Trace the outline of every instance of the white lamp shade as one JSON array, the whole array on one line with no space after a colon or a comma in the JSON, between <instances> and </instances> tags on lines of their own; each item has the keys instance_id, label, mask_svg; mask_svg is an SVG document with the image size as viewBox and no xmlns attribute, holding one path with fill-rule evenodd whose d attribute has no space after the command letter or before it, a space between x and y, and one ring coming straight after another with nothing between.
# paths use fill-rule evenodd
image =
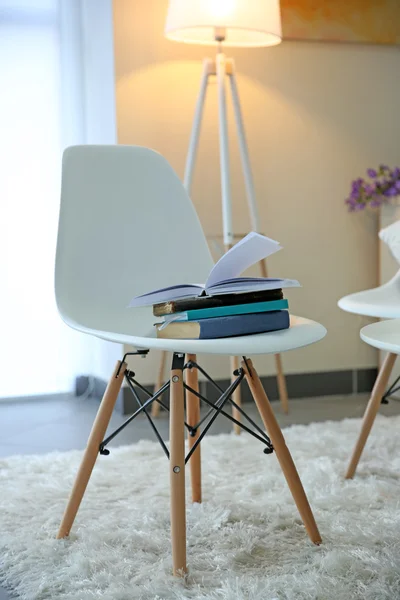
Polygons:
<instances>
[{"instance_id":1,"label":"white lamp shade","mask_svg":"<svg viewBox=\"0 0 400 600\"><path fill-rule=\"evenodd\" d=\"M189 43L204 44L216 44L216 28L224 30L224 45L247 47L268 46L280 43L282 34L279 0L170 0L165 29L165 36L172 40Z\"/></svg>"}]
</instances>

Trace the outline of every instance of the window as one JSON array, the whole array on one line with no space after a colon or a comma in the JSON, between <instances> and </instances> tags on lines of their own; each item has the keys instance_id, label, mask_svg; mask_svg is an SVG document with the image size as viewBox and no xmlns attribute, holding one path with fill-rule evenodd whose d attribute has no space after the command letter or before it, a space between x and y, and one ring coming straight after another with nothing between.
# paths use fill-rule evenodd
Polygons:
<instances>
[{"instance_id":1,"label":"window","mask_svg":"<svg viewBox=\"0 0 400 600\"><path fill-rule=\"evenodd\" d=\"M98 354L100 341L71 330L61 322L57 312L53 289L55 252L59 203L60 168L63 139L61 100L61 85L64 76L71 78L71 74L62 73L62 45L65 35L60 26L61 0L0 0L0 271L1 293L0 330L0 361L2 373L0 380L0 397L34 395L72 390L75 375L93 373L93 360ZM76 4L75 0L68 0L68 9ZM77 116L77 128L82 127L81 118ZM66 143L81 143L82 139L70 140Z\"/></svg>"}]
</instances>

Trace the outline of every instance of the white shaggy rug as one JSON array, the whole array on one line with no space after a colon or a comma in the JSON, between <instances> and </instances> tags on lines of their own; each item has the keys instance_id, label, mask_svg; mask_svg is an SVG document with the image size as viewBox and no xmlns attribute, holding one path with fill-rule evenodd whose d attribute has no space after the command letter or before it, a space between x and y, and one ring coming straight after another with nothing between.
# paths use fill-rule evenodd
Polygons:
<instances>
[{"instance_id":1,"label":"white shaggy rug","mask_svg":"<svg viewBox=\"0 0 400 600\"><path fill-rule=\"evenodd\" d=\"M389 418L379 417L361 461L357 477L352 481L344 481L343 472L360 427L359 419L290 427L284 432L300 473L323 538L323 545L316 547L308 539L274 455L265 455L259 442L247 436L222 435L206 438L203 448L204 505L188 506L188 562L191 571L185 581L171 577L168 471L166 459L157 443L145 441L133 446L112 450L110 457L100 457L69 541L55 541L55 535L81 454L77 451L43 456L15 457L0 461L0 571L3 584L12 588L22 599L103 600L168 600L172 599L255 600L399 600L400 593L400 417Z\"/></svg>"}]
</instances>

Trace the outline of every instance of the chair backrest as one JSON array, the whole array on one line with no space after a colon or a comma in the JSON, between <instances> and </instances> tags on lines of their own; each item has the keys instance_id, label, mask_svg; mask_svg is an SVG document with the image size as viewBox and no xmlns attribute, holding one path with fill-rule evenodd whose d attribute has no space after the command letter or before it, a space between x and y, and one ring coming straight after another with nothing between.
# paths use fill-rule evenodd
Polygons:
<instances>
[{"instance_id":1,"label":"chair backrest","mask_svg":"<svg viewBox=\"0 0 400 600\"><path fill-rule=\"evenodd\" d=\"M127 306L133 296L159 288L180 283L196 283L205 281L213 263L197 214L181 182L169 164L160 154L147 148L132 146L86 146L73 146L65 150L63 158L61 203L56 258L55 287L58 310L64 321L72 327L133 335L146 335L154 320L150 309L128 309Z\"/></svg>"},{"instance_id":2,"label":"chair backrest","mask_svg":"<svg viewBox=\"0 0 400 600\"><path fill-rule=\"evenodd\" d=\"M387 245L392 255L400 266L400 220L398 220L386 227L380 230L379 234L379 238Z\"/></svg>"}]
</instances>

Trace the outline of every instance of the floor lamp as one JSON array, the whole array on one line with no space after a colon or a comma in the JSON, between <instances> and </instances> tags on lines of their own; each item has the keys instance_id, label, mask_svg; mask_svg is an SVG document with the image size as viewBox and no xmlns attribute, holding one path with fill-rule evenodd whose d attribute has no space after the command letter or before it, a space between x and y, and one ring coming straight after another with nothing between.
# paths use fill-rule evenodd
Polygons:
<instances>
[{"instance_id":1,"label":"floor lamp","mask_svg":"<svg viewBox=\"0 0 400 600\"><path fill-rule=\"evenodd\" d=\"M170 0L165 29L165 34L168 39L182 42L217 46L216 60L204 59L199 95L196 106L185 169L184 184L190 196L206 94L210 77L217 76L219 119L219 132L223 233L224 246L226 251L233 245L234 239L232 224L232 209L230 181L228 126L226 104L226 82L229 81L237 130L248 205L252 230L259 232L259 220L252 174L236 78L234 59L226 57L222 50L223 46L240 47L256 47L276 45L281 42L281 24L279 0ZM284 412L288 413L288 399L285 378L283 373L280 355L275 355L279 395ZM161 388L165 363L165 354L161 360L159 380L156 384ZM238 357L231 357L232 372L239 368L239 361ZM266 264L264 260L260 264L261 276L267 277ZM240 405L239 387L233 400ZM159 404L153 403L155 417L159 409ZM235 425L235 431L239 434L240 428ZM240 414L235 414L235 419L240 420Z\"/></svg>"}]
</instances>

